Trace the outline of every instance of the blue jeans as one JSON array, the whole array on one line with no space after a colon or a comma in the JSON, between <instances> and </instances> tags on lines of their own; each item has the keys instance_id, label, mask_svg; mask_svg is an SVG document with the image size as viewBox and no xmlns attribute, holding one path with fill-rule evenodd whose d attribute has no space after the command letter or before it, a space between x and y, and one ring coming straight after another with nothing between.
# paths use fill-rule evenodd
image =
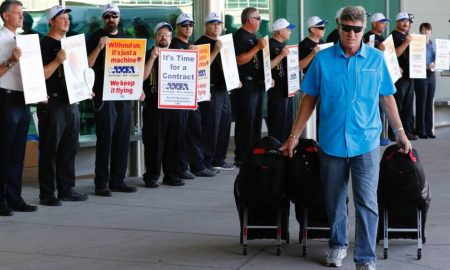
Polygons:
<instances>
[{"instance_id":1,"label":"blue jeans","mask_svg":"<svg viewBox=\"0 0 450 270\"><path fill-rule=\"evenodd\" d=\"M356 264L371 263L369 264L376 265L376 239L378 220L377 191L379 172L379 148L370 152L357 156L349 158L336 157L321 153L320 157L321 173L321 179L325 194L327 215L330 223L330 237L329 244L330 248L344 248L348 247L348 231L347 229L348 217L346 201L347 197L347 189L350 172L352 177L352 185L355 209L356 213L355 230L355 241L354 260Z\"/></svg>"}]
</instances>

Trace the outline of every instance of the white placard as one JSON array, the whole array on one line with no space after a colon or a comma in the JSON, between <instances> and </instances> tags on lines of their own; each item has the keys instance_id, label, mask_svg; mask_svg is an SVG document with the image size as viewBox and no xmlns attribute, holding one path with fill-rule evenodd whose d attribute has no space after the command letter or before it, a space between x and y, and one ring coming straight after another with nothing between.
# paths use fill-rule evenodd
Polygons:
<instances>
[{"instance_id":1,"label":"white placard","mask_svg":"<svg viewBox=\"0 0 450 270\"><path fill-rule=\"evenodd\" d=\"M197 109L197 72L198 50L193 50L160 49L159 62L158 87L158 109L189 109L193 110Z\"/></svg>"},{"instance_id":2,"label":"white placard","mask_svg":"<svg viewBox=\"0 0 450 270\"><path fill-rule=\"evenodd\" d=\"M412 40L409 46L409 64L410 78L426 78L426 35L412 34Z\"/></svg>"},{"instance_id":3,"label":"white placard","mask_svg":"<svg viewBox=\"0 0 450 270\"><path fill-rule=\"evenodd\" d=\"M389 35L383 43L385 47L384 53L384 57L390 74L391 78L394 83L399 79L403 76L402 75L397 57L392 35Z\"/></svg>"},{"instance_id":4,"label":"white placard","mask_svg":"<svg viewBox=\"0 0 450 270\"><path fill-rule=\"evenodd\" d=\"M375 46L375 34L373 34L369 36L369 40L368 44L369 46L374 48Z\"/></svg>"},{"instance_id":5,"label":"white placard","mask_svg":"<svg viewBox=\"0 0 450 270\"><path fill-rule=\"evenodd\" d=\"M265 36L264 39L266 40L266 44L267 44L263 49L262 51L263 55L264 77L265 89L267 92L271 87L272 89L272 76L271 71L270 54L269 41L268 36Z\"/></svg>"},{"instance_id":6,"label":"white placard","mask_svg":"<svg viewBox=\"0 0 450 270\"><path fill-rule=\"evenodd\" d=\"M220 51L222 66L223 71L227 89L229 91L240 87L241 83L239 78L239 74L237 65L233 39L231 34L221 36L217 39L221 40L223 45Z\"/></svg>"},{"instance_id":7,"label":"white placard","mask_svg":"<svg viewBox=\"0 0 450 270\"><path fill-rule=\"evenodd\" d=\"M288 96L294 96L296 91L300 90L300 84L299 63L299 56L298 45L292 45L287 47L289 51L289 52L287 56L287 69L288 91Z\"/></svg>"},{"instance_id":8,"label":"white placard","mask_svg":"<svg viewBox=\"0 0 450 270\"><path fill-rule=\"evenodd\" d=\"M89 69L88 63L85 39L84 33L77 35L61 39L61 47L66 51L66 59L63 63L66 85L70 104L76 103L91 98L91 94L92 88L89 88L85 80L85 70Z\"/></svg>"},{"instance_id":9,"label":"white placard","mask_svg":"<svg viewBox=\"0 0 450 270\"><path fill-rule=\"evenodd\" d=\"M436 47L436 49L435 70L449 70L450 68L450 40L446 39L436 39L435 43Z\"/></svg>"},{"instance_id":10,"label":"white placard","mask_svg":"<svg viewBox=\"0 0 450 270\"><path fill-rule=\"evenodd\" d=\"M47 100L47 92L41 52L39 38L38 34L31 34L27 35L16 35L16 40L17 46L22 50L22 55L19 59L20 69L25 100L26 105L27 104L42 102Z\"/></svg>"},{"instance_id":11,"label":"white placard","mask_svg":"<svg viewBox=\"0 0 450 270\"><path fill-rule=\"evenodd\" d=\"M333 46L334 44L333 42L329 42L329 43L320 44L316 45L321 49L319 50L323 50L325 49Z\"/></svg>"}]
</instances>

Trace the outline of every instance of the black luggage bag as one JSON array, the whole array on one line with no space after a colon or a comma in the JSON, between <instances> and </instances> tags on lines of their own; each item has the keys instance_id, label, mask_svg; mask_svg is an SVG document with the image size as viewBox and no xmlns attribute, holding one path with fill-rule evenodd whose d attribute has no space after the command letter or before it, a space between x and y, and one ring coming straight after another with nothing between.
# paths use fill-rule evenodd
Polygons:
<instances>
[{"instance_id":1,"label":"black luggage bag","mask_svg":"<svg viewBox=\"0 0 450 270\"><path fill-rule=\"evenodd\" d=\"M287 186L285 178L285 164L284 157L279 150L282 144L272 137L264 137L253 145L247 152L243 159L238 176L236 178L234 186L234 195L240 221L240 241L243 246L243 254L247 255L247 240L258 239L277 239L277 255L281 254L281 240L289 241L289 200L287 196Z\"/></svg>"}]
</instances>

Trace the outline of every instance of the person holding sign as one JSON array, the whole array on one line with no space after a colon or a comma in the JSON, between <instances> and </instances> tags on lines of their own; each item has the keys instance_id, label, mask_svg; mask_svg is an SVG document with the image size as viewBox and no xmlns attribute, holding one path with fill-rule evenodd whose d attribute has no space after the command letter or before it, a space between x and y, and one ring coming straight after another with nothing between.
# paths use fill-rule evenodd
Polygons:
<instances>
[{"instance_id":1,"label":"person holding sign","mask_svg":"<svg viewBox=\"0 0 450 270\"><path fill-rule=\"evenodd\" d=\"M30 118L30 112L29 108L25 103L20 71L18 63L22 53L21 49L16 46L15 36L16 30L22 27L23 21L23 6L20 1L10 0L4 0L0 6L0 15L5 25L0 30L0 122L2 125L0 132L0 216L13 216L13 211L24 212L33 212L37 210L36 206L28 205L21 196L22 186L22 174L24 157Z\"/></svg>"},{"instance_id":2,"label":"person holding sign","mask_svg":"<svg viewBox=\"0 0 450 270\"><path fill-rule=\"evenodd\" d=\"M233 38L240 80L242 83L242 88L233 90L232 97L235 110L235 164L239 167L245 152L255 141L259 140L261 136L262 120L262 104L264 92L264 77L262 49L269 45L264 38L257 39L256 33L259 29L261 18L258 10L253 7L247 7L242 11L241 16L242 27L234 33Z\"/></svg>"},{"instance_id":3,"label":"person holding sign","mask_svg":"<svg viewBox=\"0 0 450 270\"><path fill-rule=\"evenodd\" d=\"M354 260L357 270L374 270L376 266L376 242L378 218L377 193L380 149L379 138L382 129L379 111L380 101L396 133L396 141L402 153L408 153L412 148L403 130L394 100L395 87L388 70L383 53L362 43L362 38L366 20L366 12L362 6L344 8L340 18L340 38L339 43L317 55L311 65L302 82L301 88L305 94L300 103L296 119L289 138L280 150L287 156L292 157L300 136L319 99L321 99L319 132L320 156L320 175L325 197L325 207L330 226L329 250L325 259L326 266L340 267L347 254L348 243L348 228L347 193L350 173L355 209L355 235Z\"/></svg>"},{"instance_id":4,"label":"person holding sign","mask_svg":"<svg viewBox=\"0 0 450 270\"><path fill-rule=\"evenodd\" d=\"M91 35L87 43L88 61L89 67L94 69L95 73L95 81L93 89L95 96L93 100L95 115L96 133L97 137L96 150L95 173L95 194L99 196L112 196L111 191L122 192L137 192L136 187L127 185L124 181L126 174L128 163L128 156L130 140L131 116L131 101L102 101L103 94L105 58L105 50L111 38L126 38L126 35L118 27L120 19L120 11L116 4L106 4L102 10L103 27Z\"/></svg>"},{"instance_id":5,"label":"person holding sign","mask_svg":"<svg viewBox=\"0 0 450 270\"><path fill-rule=\"evenodd\" d=\"M307 71L309 66L316 55L320 50L319 44L323 44L325 43L322 39L325 33L325 27L328 22L327 20L323 20L317 16L313 16L308 19L308 28L309 36L307 37L299 43L299 67L303 72L304 75Z\"/></svg>"},{"instance_id":6,"label":"person holding sign","mask_svg":"<svg viewBox=\"0 0 450 270\"><path fill-rule=\"evenodd\" d=\"M409 140L416 140L418 136L413 133L414 125L413 105L414 97L414 90L413 81L409 75L409 45L413 37L408 32L413 21L409 14L405 12L399 12L396 17L396 28L391 32L396 50L399 64L402 71L402 76L395 84L397 91L394 97L395 97L399 113L407 136ZM390 138L395 139L392 132L390 129Z\"/></svg>"},{"instance_id":7,"label":"person holding sign","mask_svg":"<svg viewBox=\"0 0 450 270\"><path fill-rule=\"evenodd\" d=\"M171 186L181 186L186 184L180 177L181 143L180 136L185 133L181 129L180 121L183 116L178 109L158 109L158 92L159 85L158 81L159 69L159 50L168 48L172 39L172 26L165 22L159 22L155 28L155 45L151 50L146 53L143 88L145 94L145 98L143 112L143 120L142 135L144 147L145 171L143 178L146 187L151 188L155 188L159 186L157 182L160 176L162 163L164 175L162 183Z\"/></svg>"},{"instance_id":8,"label":"person holding sign","mask_svg":"<svg viewBox=\"0 0 450 270\"><path fill-rule=\"evenodd\" d=\"M226 86L222 66L220 51L222 47L222 42L217 38L222 34L223 28L223 24L222 20L218 14L214 12L207 15L205 19L205 33L195 43L196 45L205 44L210 44L211 51L210 54L210 89L211 97L210 102L203 102L199 103L199 110L201 114L201 126L205 166L210 169L215 168L221 170L233 170L235 166L233 164L226 161L226 156L228 149L230 136L231 120L231 107L230 98Z\"/></svg>"},{"instance_id":9,"label":"person holding sign","mask_svg":"<svg viewBox=\"0 0 450 270\"><path fill-rule=\"evenodd\" d=\"M39 120L38 124L39 134L39 149L40 153L39 162L39 171L38 175L40 190L40 204L50 206L61 206L61 200L66 201L84 201L88 199L87 194L80 194L73 190L75 183L75 158L77 151L80 126L80 114L76 104L70 104L68 96L66 83L64 77L63 63L66 59L66 54L65 50L61 49L61 39L64 38L69 29L69 18L68 14L72 10L57 5L47 10L47 16L50 29L48 35L41 40L41 51L44 68L44 73L46 81L47 93L49 97L48 102L38 104L37 113ZM54 197L56 188L58 192L58 197Z\"/></svg>"},{"instance_id":10,"label":"person holding sign","mask_svg":"<svg viewBox=\"0 0 450 270\"><path fill-rule=\"evenodd\" d=\"M269 43L272 73L272 77L275 82L273 88L269 89L268 94L268 108L267 117L268 135L275 138L281 142L286 140L289 136L293 121L293 98L288 96L287 60L287 56L289 52L288 48L286 46L286 41L289 40L291 33L291 29L295 29L295 25L289 23L285 18L274 21L272 29L274 33L272 38L269 39Z\"/></svg>"},{"instance_id":11,"label":"person holding sign","mask_svg":"<svg viewBox=\"0 0 450 270\"><path fill-rule=\"evenodd\" d=\"M370 42L370 38L373 34L374 38L374 42L373 46L378 49L382 51L384 51L384 47L383 43L385 39L383 35L386 29L387 22L390 22L390 19L386 18L382 13L376 13L371 16L371 26L372 26L371 30L364 34L363 38L363 42L365 43L369 43Z\"/></svg>"},{"instance_id":12,"label":"person holding sign","mask_svg":"<svg viewBox=\"0 0 450 270\"><path fill-rule=\"evenodd\" d=\"M415 92L416 98L416 131L419 138L423 139L432 138L436 138L433 132L433 115L434 97L436 86L436 81L434 65L435 65L436 53L435 45L430 38L432 33L432 27L430 23L423 23L419 26L420 33L426 35L426 79L414 79Z\"/></svg>"}]
</instances>

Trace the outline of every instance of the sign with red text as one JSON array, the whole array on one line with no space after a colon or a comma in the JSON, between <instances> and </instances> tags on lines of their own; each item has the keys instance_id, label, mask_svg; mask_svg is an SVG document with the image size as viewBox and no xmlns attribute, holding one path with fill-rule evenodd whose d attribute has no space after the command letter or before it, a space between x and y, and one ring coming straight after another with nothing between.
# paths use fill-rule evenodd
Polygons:
<instances>
[{"instance_id":1,"label":"sign with red text","mask_svg":"<svg viewBox=\"0 0 450 270\"><path fill-rule=\"evenodd\" d=\"M189 109L193 110L197 109L197 96L198 54L198 50L186 50L164 49L160 49L159 60L158 89L158 109Z\"/></svg>"},{"instance_id":2,"label":"sign with red text","mask_svg":"<svg viewBox=\"0 0 450 270\"><path fill-rule=\"evenodd\" d=\"M426 35L412 34L412 40L409 46L409 58L410 78L426 78Z\"/></svg>"},{"instance_id":3,"label":"sign with red text","mask_svg":"<svg viewBox=\"0 0 450 270\"><path fill-rule=\"evenodd\" d=\"M229 34L218 37L219 40L221 40L223 45L220 51L221 62L227 90L230 91L237 88L240 88L241 86L237 64L232 34Z\"/></svg>"},{"instance_id":4,"label":"sign with red text","mask_svg":"<svg viewBox=\"0 0 450 270\"><path fill-rule=\"evenodd\" d=\"M436 39L435 46L436 44L436 49L435 70L449 70L450 68L450 40L446 39Z\"/></svg>"},{"instance_id":5,"label":"sign with red text","mask_svg":"<svg viewBox=\"0 0 450 270\"><path fill-rule=\"evenodd\" d=\"M383 43L385 47L385 49L383 53L388 70L392 80L394 83L399 79L403 76L402 75L399 64L394 44L392 35L389 35Z\"/></svg>"},{"instance_id":6,"label":"sign with red text","mask_svg":"<svg viewBox=\"0 0 450 270\"><path fill-rule=\"evenodd\" d=\"M197 89L197 102L208 101L210 100L210 45L208 42L208 44L196 45L198 52L198 68Z\"/></svg>"},{"instance_id":7,"label":"sign with red text","mask_svg":"<svg viewBox=\"0 0 450 270\"><path fill-rule=\"evenodd\" d=\"M91 98L92 88L87 85L85 79L85 71L89 68L88 63L84 34L77 35L61 39L61 47L66 51L66 59L63 63L66 85L70 104L76 103Z\"/></svg>"},{"instance_id":8,"label":"sign with red text","mask_svg":"<svg viewBox=\"0 0 450 270\"><path fill-rule=\"evenodd\" d=\"M294 96L296 91L300 90L300 84L299 63L299 56L298 45L292 45L287 47L289 51L289 52L287 56L287 69L288 91L288 95L289 97Z\"/></svg>"},{"instance_id":9,"label":"sign with red text","mask_svg":"<svg viewBox=\"0 0 450 270\"><path fill-rule=\"evenodd\" d=\"M106 45L104 78L103 95L103 100L138 100L142 93L142 85L145 61L146 39L110 39L110 43Z\"/></svg>"}]
</instances>

